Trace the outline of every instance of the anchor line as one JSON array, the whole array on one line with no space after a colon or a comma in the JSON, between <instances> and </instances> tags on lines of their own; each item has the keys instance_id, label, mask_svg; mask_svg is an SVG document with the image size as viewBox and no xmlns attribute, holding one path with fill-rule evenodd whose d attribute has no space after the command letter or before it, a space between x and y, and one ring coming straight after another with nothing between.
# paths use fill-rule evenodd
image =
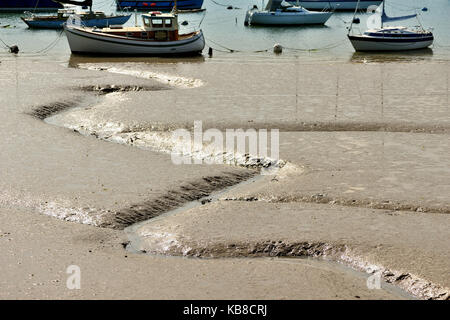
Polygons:
<instances>
[{"instance_id":1,"label":"anchor line","mask_svg":"<svg viewBox=\"0 0 450 320\"><path fill-rule=\"evenodd\" d=\"M209 45L208 46L217 51L226 53L243 52L256 53L267 52L271 49L270 48L266 49L256 50L249 50L249 51L230 48L223 45L215 41L205 37L206 40L216 45L225 50L216 49ZM303 52L319 51L332 49L340 46L344 44L346 41L344 38L343 40L318 48L300 48L286 47L282 45L283 48L294 51L305 51Z\"/></svg>"},{"instance_id":2,"label":"anchor line","mask_svg":"<svg viewBox=\"0 0 450 320\"><path fill-rule=\"evenodd\" d=\"M255 53L266 52L270 50L270 49L252 50L248 51L235 49L230 48L220 44L210 39L205 37L206 40L228 51L225 51L216 49L210 46L211 48L220 52L232 53L235 52L246 52Z\"/></svg>"},{"instance_id":3,"label":"anchor line","mask_svg":"<svg viewBox=\"0 0 450 320\"><path fill-rule=\"evenodd\" d=\"M61 38L63 33L64 33L64 29L63 31L62 29L58 35L55 40L54 40L48 45L44 48L35 52L31 52L31 54L46 53L52 49L54 48Z\"/></svg>"}]
</instances>

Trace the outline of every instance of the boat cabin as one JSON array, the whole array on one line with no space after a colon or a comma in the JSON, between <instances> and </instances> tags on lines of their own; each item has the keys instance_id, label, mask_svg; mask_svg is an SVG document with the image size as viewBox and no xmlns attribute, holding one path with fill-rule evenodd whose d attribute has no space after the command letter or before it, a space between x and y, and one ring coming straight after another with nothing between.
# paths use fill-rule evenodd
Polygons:
<instances>
[{"instance_id":1,"label":"boat cabin","mask_svg":"<svg viewBox=\"0 0 450 320\"><path fill-rule=\"evenodd\" d=\"M170 41L174 41L179 40L178 23L177 15L172 13L162 13L158 11L154 12L150 12L147 14L142 14L143 27L137 27L109 26L109 28L98 29L94 29L93 32L101 32L128 38L133 38L141 40Z\"/></svg>"},{"instance_id":2,"label":"boat cabin","mask_svg":"<svg viewBox=\"0 0 450 320\"><path fill-rule=\"evenodd\" d=\"M147 14L142 14L143 26L147 32L150 38L160 41L166 40L171 41L178 40L178 22L176 14L168 13L162 13L158 11L156 12L151 12Z\"/></svg>"}]
</instances>

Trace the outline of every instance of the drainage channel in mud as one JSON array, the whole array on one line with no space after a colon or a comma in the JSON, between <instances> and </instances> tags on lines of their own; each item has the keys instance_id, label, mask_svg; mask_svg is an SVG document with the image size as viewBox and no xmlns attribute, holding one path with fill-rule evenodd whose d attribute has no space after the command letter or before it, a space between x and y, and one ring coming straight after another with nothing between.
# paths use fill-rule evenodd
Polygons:
<instances>
[{"instance_id":1,"label":"drainage channel in mud","mask_svg":"<svg viewBox=\"0 0 450 320\"><path fill-rule=\"evenodd\" d=\"M82 130L55 121L55 117L63 113L73 111L74 107L68 104L61 103L51 107L38 108L39 112L35 112L34 116L45 121L50 124L58 125L64 127L77 131L87 136L92 135L100 139L109 141L129 144L130 140L128 136L120 136L120 134L131 134L122 128L118 127L116 123L108 126L108 132L100 132L86 127ZM213 201L217 201L220 195L229 190L242 184L249 183L262 177L258 176L249 175L249 179L244 181L227 187L219 191L215 190L205 198L199 198L194 201L188 202L181 206L179 206L174 209L163 212L156 217L132 224L125 229L125 232L128 237L130 242L127 246L127 250L138 253L142 253L139 249L139 243L141 240L136 232L137 229L148 223L152 223L173 214L178 214L195 207ZM404 280L410 278L413 283L424 282L424 286L432 287L430 295L422 294L421 289L416 287L410 288L400 285L393 281L398 289L402 288L411 293L423 298L436 298L433 294L441 289L438 286L435 291L433 285L421 279L412 279L408 273L404 278L402 274L398 275L393 273L389 270L385 270L389 277L391 275L396 279ZM367 269L361 266L362 261L359 265L355 265L355 258L347 256L346 258L336 259L332 263L340 263L350 270L360 270L367 271ZM122 94L127 91L141 90L138 88L119 89L111 88L106 88L105 92L105 96L114 98L114 95ZM302 253L297 256L293 253L292 257L298 258L309 257L315 257L314 254ZM170 148L162 148L154 150L161 152L171 152ZM249 255L248 258L263 257L265 255ZM139 147L144 147L133 144L133 140L131 138L131 145ZM202 257L201 253L193 256ZM181 256L192 256L187 253ZM225 255L220 258L230 258ZM92 91L98 90L91 87Z\"/></svg>"},{"instance_id":2,"label":"drainage channel in mud","mask_svg":"<svg viewBox=\"0 0 450 320\"><path fill-rule=\"evenodd\" d=\"M176 238L162 239L161 243L158 244L162 250L159 252L148 252L141 249L142 236L137 231L146 225L156 223L170 216L182 213L205 204L221 200L221 196L232 189L244 186L257 181L263 178L261 175L253 177L238 184L225 188L199 200L190 202L173 210L168 211L154 218L148 220L133 224L124 229L128 242L124 244L124 248L131 253L136 254L143 254L171 259L189 258L192 259L255 259L265 259L283 263L298 263L303 260L309 260L323 264L324 268L340 271L350 275L354 278L359 278L361 282L366 282L371 273L363 268L355 268L338 259L334 260L328 257L320 255L316 256L305 251L301 254L289 256L251 255L240 255L234 256L231 254L223 256L192 254L192 248L188 248L191 252L184 251L180 254L170 254L168 250L170 246L178 246ZM402 299L417 299L417 297L401 287L382 280L378 289L384 290ZM228 247L235 248L235 244Z\"/></svg>"},{"instance_id":3,"label":"drainage channel in mud","mask_svg":"<svg viewBox=\"0 0 450 320\"><path fill-rule=\"evenodd\" d=\"M141 238L136 231L147 224L156 222L162 219L164 219L172 215L178 214L186 211L212 202L219 201L221 196L227 192L236 188L244 186L254 182L258 181L265 176L259 175L254 175L249 178L239 183L229 186L217 191L213 192L207 196L194 201L189 202L183 205L172 210L167 211L159 215L159 216L136 223L124 228L124 232L125 232L129 240L129 242L125 248L131 252L138 253L147 253L138 248L140 247Z\"/></svg>"},{"instance_id":4,"label":"drainage channel in mud","mask_svg":"<svg viewBox=\"0 0 450 320\"><path fill-rule=\"evenodd\" d=\"M188 203L183 206L165 213L153 219L134 224L124 229L129 241L125 246L126 251L136 254L144 254L152 256L164 257L170 259L184 258L197 259L258 259L264 259L284 263L299 263L303 260L309 260L320 263L324 269L330 269L340 271L350 275L354 278L359 278L361 282L366 283L371 273L365 269L353 268L351 264L347 264L340 260L321 255L315 256L311 253L303 252L302 254L289 256L251 255L241 255L233 256L233 254L222 256L217 256L206 254L192 254L192 248L188 248L191 252L184 251L180 254L170 254L167 249L171 246L178 246L176 238L160 239L161 243L158 244L162 250L159 252L149 252L142 250L140 244L142 240L138 230L148 224L156 223L172 215L181 214L186 211L200 206L204 204L220 200L220 196L231 189L259 180L262 176L258 176L231 187L215 193L208 197ZM402 299L418 299L410 292L400 286L381 280L379 289L384 290ZM236 248L236 245L230 245L231 248Z\"/></svg>"}]
</instances>

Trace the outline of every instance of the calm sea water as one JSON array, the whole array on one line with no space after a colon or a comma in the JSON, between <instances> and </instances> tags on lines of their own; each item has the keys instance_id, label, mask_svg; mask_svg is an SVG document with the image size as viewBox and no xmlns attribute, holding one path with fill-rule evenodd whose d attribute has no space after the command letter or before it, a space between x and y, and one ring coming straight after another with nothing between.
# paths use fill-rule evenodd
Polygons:
<instances>
[{"instance_id":1,"label":"calm sea water","mask_svg":"<svg viewBox=\"0 0 450 320\"><path fill-rule=\"evenodd\" d=\"M179 22L188 21L188 26L181 26L182 31L190 31L200 25L205 34L207 45L216 49L215 54L223 57L227 56L240 57L272 55L272 47L276 42L287 48L283 54L300 56L306 59L323 60L334 60L363 59L367 56L355 54L346 37L347 31L353 12L335 13L325 26L267 27L247 27L243 25L246 10L255 4L261 7L262 0L205 0L203 7L207 10L199 13L180 14ZM424 27L433 27L436 39L433 50L429 50L418 52L395 54L396 59L409 59L446 60L450 58L450 0L390 0L387 4L387 10L390 15L402 15L414 13L415 9L427 7L427 12L419 11ZM65 58L70 58L70 51L65 36L58 31L48 30L30 30L20 19L21 14L0 14L0 26L10 25L5 28L0 28L0 38L9 45L18 44L22 55ZM114 0L99 0L94 2L94 9L112 13L116 11ZM360 15L361 21L359 28L366 30L366 20L369 15ZM401 22L407 26L413 26L418 24L417 19ZM132 26L135 22L134 15L127 24ZM236 8L232 10L226 9L229 4ZM140 23L139 13L137 19ZM0 54L5 55L4 51Z\"/></svg>"}]
</instances>

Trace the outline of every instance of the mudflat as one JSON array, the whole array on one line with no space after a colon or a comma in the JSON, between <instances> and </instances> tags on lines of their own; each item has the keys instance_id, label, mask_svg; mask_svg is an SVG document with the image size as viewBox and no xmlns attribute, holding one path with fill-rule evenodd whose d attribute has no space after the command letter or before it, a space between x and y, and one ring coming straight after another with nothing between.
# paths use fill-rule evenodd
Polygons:
<instances>
[{"instance_id":1,"label":"mudflat","mask_svg":"<svg viewBox=\"0 0 450 320\"><path fill-rule=\"evenodd\" d=\"M448 76L450 65L446 62L407 63L304 62L294 57L283 59L199 59L152 63L70 59L69 63L17 57L0 63L1 128L0 181L2 268L2 298L172 298L353 299L409 298L448 299L450 186L449 147L450 116ZM175 146L171 133L180 127L192 132L194 121L201 121L204 129L279 129L280 168L271 175L260 175L260 166L247 162L177 165L170 160ZM81 290L66 289L66 267L78 264L82 273ZM384 284L379 290L368 289L366 279L379 271Z\"/></svg>"}]
</instances>

